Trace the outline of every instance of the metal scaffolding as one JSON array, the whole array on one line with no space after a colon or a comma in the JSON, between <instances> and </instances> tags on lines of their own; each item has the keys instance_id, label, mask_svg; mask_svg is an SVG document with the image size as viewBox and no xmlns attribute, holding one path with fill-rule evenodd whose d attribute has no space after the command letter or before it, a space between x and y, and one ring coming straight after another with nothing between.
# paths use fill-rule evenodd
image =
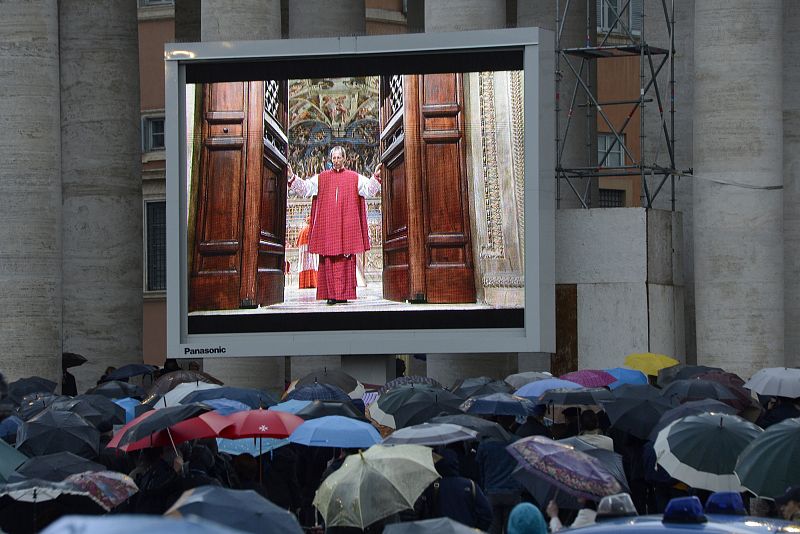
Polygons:
<instances>
[{"instance_id":1,"label":"metal scaffolding","mask_svg":"<svg viewBox=\"0 0 800 534\"><path fill-rule=\"evenodd\" d=\"M562 198L562 187L576 195L583 208L591 208L590 192L601 177L626 177L639 176L641 181L641 206L650 208L665 184L669 182L672 211L675 209L675 177L691 174L691 170L680 172L676 167L674 135L675 119L675 31L674 0L660 0L664 12L651 17L665 32L668 49L652 46L647 43L645 32L645 2L641 0L635 4L639 13L634 13L634 0L555 0L556 4L556 186L558 207ZM612 61L639 55L639 97L630 100L599 101L596 89L590 82L591 62ZM581 115L586 122L587 165L569 167L564 155L571 124ZM563 43L565 22L571 9L580 9L582 1L586 3L586 28L584 46L567 48ZM593 154L594 111L613 137L603 153ZM645 126L649 113L645 113L646 105L656 102L661 132L657 139L647 139ZM639 110L639 157L626 143L626 131ZM592 17L593 5L605 12L608 26L598 31L597 42L590 42L593 28L600 24L596 17ZM604 109L611 106L627 106L624 122L616 126ZM665 88L659 84L659 75L664 68L668 69L667 79L669 98L664 98ZM618 146L622 156L619 164L607 165L609 156ZM565 73L571 73L575 78L573 86L565 80ZM666 163L659 164L660 149L664 149ZM638 17L638 32L631 30L636 21ZM648 153L653 153L652 161L645 160ZM578 108L585 108L583 113L575 113Z\"/></svg>"}]
</instances>

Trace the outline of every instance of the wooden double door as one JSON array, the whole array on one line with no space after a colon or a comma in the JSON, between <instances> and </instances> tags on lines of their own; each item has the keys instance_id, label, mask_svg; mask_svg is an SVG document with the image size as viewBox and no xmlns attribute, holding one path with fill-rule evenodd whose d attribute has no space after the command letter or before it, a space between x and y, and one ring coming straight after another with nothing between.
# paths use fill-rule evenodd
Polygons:
<instances>
[{"instance_id":1,"label":"wooden double door","mask_svg":"<svg viewBox=\"0 0 800 534\"><path fill-rule=\"evenodd\" d=\"M191 187L189 311L239 309L283 302L286 228L288 95L285 82L232 82L203 84L195 135L199 137ZM476 301L469 216L469 199L465 158L466 148L462 75L458 74L388 76L381 79L380 150L383 167L382 207L383 249L383 297L389 300L438 303L463 303Z\"/></svg>"}]
</instances>

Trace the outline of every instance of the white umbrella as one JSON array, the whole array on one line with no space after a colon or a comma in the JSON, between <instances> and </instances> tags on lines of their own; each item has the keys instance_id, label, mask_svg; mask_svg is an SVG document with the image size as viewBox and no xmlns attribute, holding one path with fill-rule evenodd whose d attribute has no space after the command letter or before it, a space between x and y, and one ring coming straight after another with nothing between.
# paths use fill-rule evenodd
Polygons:
<instances>
[{"instance_id":1,"label":"white umbrella","mask_svg":"<svg viewBox=\"0 0 800 534\"><path fill-rule=\"evenodd\" d=\"M762 369L754 374L744 385L744 387L760 395L776 396L792 398L800 397L800 369L792 368L777 367Z\"/></svg>"},{"instance_id":2,"label":"white umbrella","mask_svg":"<svg viewBox=\"0 0 800 534\"><path fill-rule=\"evenodd\" d=\"M382 441L386 445L404 444L411 444L431 446L448 444L460 441L474 440L477 439L478 432L456 424L444 423L425 423L396 430Z\"/></svg>"},{"instance_id":3,"label":"white umbrella","mask_svg":"<svg viewBox=\"0 0 800 534\"><path fill-rule=\"evenodd\" d=\"M434 466L431 449L416 445L399 445L387 447L375 445L363 453L348 456L342 466L323 481L316 493L313 504L323 516L327 527L350 526L362 529L397 512L410 509L428 485L439 477Z\"/></svg>"},{"instance_id":4,"label":"white umbrella","mask_svg":"<svg viewBox=\"0 0 800 534\"><path fill-rule=\"evenodd\" d=\"M512 386L516 390L529 383L532 382L545 379L553 378L550 372L539 372L531 371L529 372L525 372L508 375L505 379L505 382Z\"/></svg>"},{"instance_id":5,"label":"white umbrella","mask_svg":"<svg viewBox=\"0 0 800 534\"><path fill-rule=\"evenodd\" d=\"M157 409L174 406L178 405L183 398L195 391L210 389L215 389L221 387L220 385L203 382L190 382L186 383L180 383L155 403L154 408Z\"/></svg>"}]
</instances>

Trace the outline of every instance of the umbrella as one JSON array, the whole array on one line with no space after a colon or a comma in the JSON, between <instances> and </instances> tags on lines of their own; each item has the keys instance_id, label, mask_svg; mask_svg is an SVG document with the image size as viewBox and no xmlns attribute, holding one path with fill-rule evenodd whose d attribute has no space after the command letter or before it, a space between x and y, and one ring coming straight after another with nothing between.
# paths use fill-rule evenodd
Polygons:
<instances>
[{"instance_id":1,"label":"umbrella","mask_svg":"<svg viewBox=\"0 0 800 534\"><path fill-rule=\"evenodd\" d=\"M610 391L604 388L581 388L577 389L552 389L543 393L537 402L545 404L552 404L560 406L575 405L594 405L606 400L613 399Z\"/></svg>"},{"instance_id":2,"label":"umbrella","mask_svg":"<svg viewBox=\"0 0 800 534\"><path fill-rule=\"evenodd\" d=\"M536 401L545 392L552 389L582 389L582 386L576 383L555 378L549 378L530 383L523 386L515 392L515 395L525 397Z\"/></svg>"},{"instance_id":3,"label":"umbrella","mask_svg":"<svg viewBox=\"0 0 800 534\"><path fill-rule=\"evenodd\" d=\"M70 475L63 481L83 490L98 504L105 510L109 511L121 504L137 492L138 488L131 477L119 472L104 470L78 473Z\"/></svg>"},{"instance_id":4,"label":"umbrella","mask_svg":"<svg viewBox=\"0 0 800 534\"><path fill-rule=\"evenodd\" d=\"M571 445L557 442L543 436L531 436L517 441L508 446L507 450L519 463L526 470L572 495L597 501L603 496L621 493L622 486L598 459L578 450Z\"/></svg>"},{"instance_id":5,"label":"umbrella","mask_svg":"<svg viewBox=\"0 0 800 534\"><path fill-rule=\"evenodd\" d=\"M722 368L699 365L691 365L679 364L674 366L660 370L658 374L657 383L661 388L665 387L670 383L676 380L681 380L693 378L705 373L714 371L719 372L724 372Z\"/></svg>"},{"instance_id":6,"label":"umbrella","mask_svg":"<svg viewBox=\"0 0 800 534\"><path fill-rule=\"evenodd\" d=\"M8 443L14 443L18 428L24 421L15 415L11 415L0 421L0 439L4 440Z\"/></svg>"},{"instance_id":7,"label":"umbrella","mask_svg":"<svg viewBox=\"0 0 800 534\"><path fill-rule=\"evenodd\" d=\"M659 419L656 425L652 429L648 439L653 441L657 438L657 434L673 422L684 417L691 415L697 415L705 413L720 413L732 415L736 414L737 410L731 406L720 401L712 399L704 399L706 400L692 401L684 403L672 408L663 414Z\"/></svg>"},{"instance_id":8,"label":"umbrella","mask_svg":"<svg viewBox=\"0 0 800 534\"><path fill-rule=\"evenodd\" d=\"M144 397L145 394L143 390L140 386L116 380L111 381L106 381L87 391L88 394L99 395L104 396L111 399L115 399L131 397Z\"/></svg>"},{"instance_id":9,"label":"umbrella","mask_svg":"<svg viewBox=\"0 0 800 534\"><path fill-rule=\"evenodd\" d=\"M384 445L412 444L430 446L437 446L462 441L473 440L477 439L478 432L459 425L448 423L423 423L423 424L411 426L397 430L383 440Z\"/></svg>"},{"instance_id":10,"label":"umbrella","mask_svg":"<svg viewBox=\"0 0 800 534\"><path fill-rule=\"evenodd\" d=\"M289 439L263 438L246 438L238 439L216 438L218 451L232 455L238 455L246 453L256 457L262 454L289 444Z\"/></svg>"},{"instance_id":11,"label":"umbrella","mask_svg":"<svg viewBox=\"0 0 800 534\"><path fill-rule=\"evenodd\" d=\"M126 380L134 376L149 375L159 368L155 366L143 364L127 364L118 368L107 375L106 376L106 381L121 380Z\"/></svg>"},{"instance_id":12,"label":"umbrella","mask_svg":"<svg viewBox=\"0 0 800 534\"><path fill-rule=\"evenodd\" d=\"M362 529L399 511L413 509L414 504L429 484L439 477L433 463L432 452L429 448L415 445L396 445L390 447L375 445L363 453L348 456L341 467L323 481L316 493L313 503L322 515L328 528L338 526L350 526Z\"/></svg>"},{"instance_id":13,"label":"umbrella","mask_svg":"<svg viewBox=\"0 0 800 534\"><path fill-rule=\"evenodd\" d=\"M141 404L140 401L130 397L116 399L112 401L123 409L125 413L125 423L129 422L135 418L135 407Z\"/></svg>"},{"instance_id":14,"label":"umbrella","mask_svg":"<svg viewBox=\"0 0 800 534\"><path fill-rule=\"evenodd\" d=\"M614 377L616 381L609 384L608 387L613 390L625 384L648 384L648 378L644 373L638 370L617 367L615 368L606 369L605 371Z\"/></svg>"},{"instance_id":15,"label":"umbrella","mask_svg":"<svg viewBox=\"0 0 800 534\"><path fill-rule=\"evenodd\" d=\"M312 403L314 401L306 400L292 400L294 399L282 402L270 407L269 410L279 411L287 413L295 414L299 411Z\"/></svg>"},{"instance_id":16,"label":"umbrella","mask_svg":"<svg viewBox=\"0 0 800 534\"><path fill-rule=\"evenodd\" d=\"M393 389L414 384L417 385L425 385L441 389L445 389L441 383L429 377L416 375L409 376L404 376L398 377L388 382L377 391L381 394L383 394Z\"/></svg>"},{"instance_id":17,"label":"umbrella","mask_svg":"<svg viewBox=\"0 0 800 534\"><path fill-rule=\"evenodd\" d=\"M736 374L722 371L711 371L697 375L695 378L699 380L707 380L715 382L722 385L727 388L735 395L736 399L729 403L741 411L753 405L755 400L752 396L749 390L744 388L744 380Z\"/></svg>"},{"instance_id":18,"label":"umbrella","mask_svg":"<svg viewBox=\"0 0 800 534\"><path fill-rule=\"evenodd\" d=\"M30 456L37 456L65 451L87 458L93 458L98 454L100 432L80 415L71 412L47 410L26 422L19 428L16 443L18 450Z\"/></svg>"},{"instance_id":19,"label":"umbrella","mask_svg":"<svg viewBox=\"0 0 800 534\"><path fill-rule=\"evenodd\" d=\"M307 374L298 380L295 385L295 389L316 383L334 385L346 393L350 398L355 399L361 398L365 391L363 384L350 375L338 369L329 370L326 368L315 370Z\"/></svg>"},{"instance_id":20,"label":"umbrella","mask_svg":"<svg viewBox=\"0 0 800 534\"><path fill-rule=\"evenodd\" d=\"M174 388L167 392L160 398L146 403L151 405L156 409L160 409L181 404L181 400L192 392L219 388L219 385L205 382L189 382L177 384Z\"/></svg>"},{"instance_id":21,"label":"umbrella","mask_svg":"<svg viewBox=\"0 0 800 534\"><path fill-rule=\"evenodd\" d=\"M612 390L611 399L606 399L606 400L633 399L656 400L663 400L662 391L655 387L648 384L624 384Z\"/></svg>"},{"instance_id":22,"label":"umbrella","mask_svg":"<svg viewBox=\"0 0 800 534\"><path fill-rule=\"evenodd\" d=\"M116 403L112 400L102 395L90 394L83 394L75 397L75 400L86 402L101 414L100 424L107 424L110 426L124 424L126 419L125 408Z\"/></svg>"},{"instance_id":23,"label":"umbrella","mask_svg":"<svg viewBox=\"0 0 800 534\"><path fill-rule=\"evenodd\" d=\"M762 369L755 373L744 385L744 387L760 395L778 396L782 397L795 398L800 397L800 369L779 367L777 368L768 368Z\"/></svg>"},{"instance_id":24,"label":"umbrella","mask_svg":"<svg viewBox=\"0 0 800 534\"><path fill-rule=\"evenodd\" d=\"M219 437L232 439L265 437L274 438L286 438L305 421L294 415L283 412L270 410L252 410L233 413L218 419L221 424L216 426L219 430Z\"/></svg>"},{"instance_id":25,"label":"umbrella","mask_svg":"<svg viewBox=\"0 0 800 534\"><path fill-rule=\"evenodd\" d=\"M34 417L49 407L54 403L58 401L71 400L71 397L49 393L32 393L24 396L21 400L16 410L19 416L23 420L28 420Z\"/></svg>"},{"instance_id":26,"label":"umbrella","mask_svg":"<svg viewBox=\"0 0 800 534\"><path fill-rule=\"evenodd\" d=\"M226 415L241 411L249 411L252 407L240 402L222 398L218 399L208 399L202 403L212 408L217 413L221 415Z\"/></svg>"},{"instance_id":27,"label":"umbrella","mask_svg":"<svg viewBox=\"0 0 800 534\"><path fill-rule=\"evenodd\" d=\"M75 413L81 416L93 426L97 429L103 422L107 422L110 428L114 424L110 422L111 418L106 414L102 413L88 402L80 399L72 398L54 401L47 409L49 411L63 411ZM117 424L121 424L123 420L121 418Z\"/></svg>"},{"instance_id":28,"label":"umbrella","mask_svg":"<svg viewBox=\"0 0 800 534\"><path fill-rule=\"evenodd\" d=\"M223 386L218 388L199 390L189 394L181 400L181 403L203 402L207 400L222 398L237 401L247 405L252 409L267 408L275 405L277 401L268 393L259 389L227 386Z\"/></svg>"},{"instance_id":29,"label":"umbrella","mask_svg":"<svg viewBox=\"0 0 800 534\"><path fill-rule=\"evenodd\" d=\"M293 390L286 395L286 400L334 400L343 402L352 400L348 394L340 388L334 385L318 383L313 383Z\"/></svg>"},{"instance_id":30,"label":"umbrella","mask_svg":"<svg viewBox=\"0 0 800 534\"><path fill-rule=\"evenodd\" d=\"M647 375L653 376L657 376L659 371L664 368L671 367L680 363L679 361L662 354L648 353L632 353L625 358L624 365L629 368L641 371Z\"/></svg>"},{"instance_id":31,"label":"umbrella","mask_svg":"<svg viewBox=\"0 0 800 534\"><path fill-rule=\"evenodd\" d=\"M369 423L338 415L330 415L307 421L296 428L289 437L290 442L308 446L322 447L355 448L366 449L373 445L381 442L381 437L377 430Z\"/></svg>"},{"instance_id":32,"label":"umbrella","mask_svg":"<svg viewBox=\"0 0 800 534\"><path fill-rule=\"evenodd\" d=\"M70 368L79 366L89 361L84 356L76 353L68 352L64 352L62 355L62 369Z\"/></svg>"},{"instance_id":33,"label":"umbrella","mask_svg":"<svg viewBox=\"0 0 800 534\"><path fill-rule=\"evenodd\" d=\"M603 402L602 406L609 418L612 427L642 439L646 440L662 415L670 410L674 406L666 399L657 397L651 398L621 397L611 401Z\"/></svg>"},{"instance_id":34,"label":"umbrella","mask_svg":"<svg viewBox=\"0 0 800 534\"><path fill-rule=\"evenodd\" d=\"M27 460L27 456L26 456L4 441L0 439L0 483L5 481L16 472L14 471Z\"/></svg>"},{"instance_id":35,"label":"umbrella","mask_svg":"<svg viewBox=\"0 0 800 534\"><path fill-rule=\"evenodd\" d=\"M548 372L529 371L520 373L512 374L506 377L504 381L512 386L513 388L518 389L529 383L541 380L550 379L554 377Z\"/></svg>"},{"instance_id":36,"label":"umbrella","mask_svg":"<svg viewBox=\"0 0 800 534\"><path fill-rule=\"evenodd\" d=\"M33 393L54 393L57 385L56 382L37 376L23 378L10 383L8 386L8 391L7 396L17 404L21 403L23 397L28 394Z\"/></svg>"},{"instance_id":37,"label":"umbrella","mask_svg":"<svg viewBox=\"0 0 800 534\"><path fill-rule=\"evenodd\" d=\"M672 399L682 402L695 400L714 399L733 405L732 401L736 401L737 397L726 387L714 381L695 379L685 379L681 380L675 380L663 389L662 396L668 399Z\"/></svg>"},{"instance_id":38,"label":"umbrella","mask_svg":"<svg viewBox=\"0 0 800 534\"><path fill-rule=\"evenodd\" d=\"M459 407L463 412L478 415L505 415L522 417L526 417L532 412L535 405L528 399L516 396L506 393L494 393L492 394L472 397L463 402Z\"/></svg>"},{"instance_id":39,"label":"umbrella","mask_svg":"<svg viewBox=\"0 0 800 534\"><path fill-rule=\"evenodd\" d=\"M239 490L213 486L201 486L184 492L181 496L164 515L174 517L188 517L195 516L242 531L259 534L266 531L276 534L302 534L302 529L292 513L279 507L266 499L253 490Z\"/></svg>"},{"instance_id":40,"label":"umbrella","mask_svg":"<svg viewBox=\"0 0 800 534\"><path fill-rule=\"evenodd\" d=\"M118 444L127 445L146 438L151 439L155 433L169 428L179 423L209 411L208 407L202 404L195 404L181 405L170 407L155 411L146 412L118 431L115 437L119 435ZM112 447L111 441L108 446Z\"/></svg>"},{"instance_id":41,"label":"umbrella","mask_svg":"<svg viewBox=\"0 0 800 534\"><path fill-rule=\"evenodd\" d=\"M175 388L179 383L202 382L220 385L224 385L221 381L210 375L201 371L181 370L166 373L158 378L147 391L147 395L143 402L150 404L168 392Z\"/></svg>"},{"instance_id":42,"label":"umbrella","mask_svg":"<svg viewBox=\"0 0 800 534\"><path fill-rule=\"evenodd\" d=\"M0 486L0 528L11 533L26 532L37 532L51 521L63 515L73 513L100 514L106 511L86 490L66 481L56 482L37 479L26 479L21 481Z\"/></svg>"},{"instance_id":43,"label":"umbrella","mask_svg":"<svg viewBox=\"0 0 800 534\"><path fill-rule=\"evenodd\" d=\"M17 473L25 477L58 482L63 480L68 476L72 474L81 473L89 471L104 471L106 467L69 452L58 452L56 453L33 457L28 459L21 465L17 469Z\"/></svg>"},{"instance_id":44,"label":"umbrella","mask_svg":"<svg viewBox=\"0 0 800 534\"><path fill-rule=\"evenodd\" d=\"M387 525L383 530L383 534L475 534L481 531L463 524L447 517L436 518L416 521L395 523Z\"/></svg>"},{"instance_id":45,"label":"umbrella","mask_svg":"<svg viewBox=\"0 0 800 534\"><path fill-rule=\"evenodd\" d=\"M358 411L351 402L331 401L327 401L315 400L294 414L306 420L333 415L337 415L366 421L364 414Z\"/></svg>"},{"instance_id":46,"label":"umbrella","mask_svg":"<svg viewBox=\"0 0 800 534\"><path fill-rule=\"evenodd\" d=\"M167 518L159 516L143 515L112 515L96 517L92 516L70 515L60 519L41 532L41 534L112 534L129 534L137 532L152 534L242 534L242 531L231 529L210 521L202 521L194 518L184 519Z\"/></svg>"},{"instance_id":47,"label":"umbrella","mask_svg":"<svg viewBox=\"0 0 800 534\"><path fill-rule=\"evenodd\" d=\"M560 491L545 480L535 475L519 465L512 474L531 494L537 502L543 505L555 499L560 508L577 509L581 507L576 498L568 493ZM578 437L572 437L559 440L558 443L566 444L599 460L608 471L620 484L625 492L630 492L628 486L621 455L611 451L596 447Z\"/></svg>"},{"instance_id":48,"label":"umbrella","mask_svg":"<svg viewBox=\"0 0 800 534\"><path fill-rule=\"evenodd\" d=\"M757 436L739 455L735 469L743 487L759 497L774 498L783 495L786 488L797 484L800 479L800 418L792 418L773 425Z\"/></svg>"},{"instance_id":49,"label":"umbrella","mask_svg":"<svg viewBox=\"0 0 800 534\"><path fill-rule=\"evenodd\" d=\"M456 414L435 417L429 420L430 423L447 423L461 426L476 432L479 439L495 439L509 443L518 438L510 433L497 423L492 421L466 414Z\"/></svg>"},{"instance_id":50,"label":"umbrella","mask_svg":"<svg viewBox=\"0 0 800 534\"><path fill-rule=\"evenodd\" d=\"M431 418L439 415L460 413L461 399L448 391L429 386L417 386L411 385L390 390L380 396L377 401L370 405L370 415L377 423L394 429L426 422Z\"/></svg>"},{"instance_id":51,"label":"umbrella","mask_svg":"<svg viewBox=\"0 0 800 534\"><path fill-rule=\"evenodd\" d=\"M735 415L717 414L702 414L689 416L676 420L659 433L653 445L658 464L665 469L670 476L694 488L712 491L741 491L741 484L738 477L734 474L737 459L746 446L762 432L759 427Z\"/></svg>"},{"instance_id":52,"label":"umbrella","mask_svg":"<svg viewBox=\"0 0 800 534\"><path fill-rule=\"evenodd\" d=\"M561 376L560 379L574 382L588 388L599 388L607 386L613 382L618 381L616 377L605 371L599 370L586 369L572 372Z\"/></svg>"},{"instance_id":53,"label":"umbrella","mask_svg":"<svg viewBox=\"0 0 800 534\"><path fill-rule=\"evenodd\" d=\"M457 382L457 386L453 388L452 393L465 399L471 397L496 393L510 393L515 389L506 382L499 380L495 380L489 377L470 378Z\"/></svg>"}]
</instances>

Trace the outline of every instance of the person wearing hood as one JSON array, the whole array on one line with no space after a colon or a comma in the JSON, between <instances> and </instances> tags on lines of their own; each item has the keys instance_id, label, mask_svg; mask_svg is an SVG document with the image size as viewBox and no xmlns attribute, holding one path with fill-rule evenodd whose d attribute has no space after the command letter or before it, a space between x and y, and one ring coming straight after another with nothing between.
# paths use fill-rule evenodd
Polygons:
<instances>
[{"instance_id":1,"label":"person wearing hood","mask_svg":"<svg viewBox=\"0 0 800 534\"><path fill-rule=\"evenodd\" d=\"M548 530L547 524L540 510L534 505L526 501L515 506L509 515L506 531L507 534L547 534Z\"/></svg>"},{"instance_id":2,"label":"person wearing hood","mask_svg":"<svg viewBox=\"0 0 800 534\"><path fill-rule=\"evenodd\" d=\"M451 449L441 449L436 452L442 457L436 462L435 467L441 478L433 483L426 491L425 499L427 510L425 515L429 518L442 517L447 517L473 528L484 530L488 529L492 522L492 511L488 500L479 486L473 480L460 476L458 456L456 452Z\"/></svg>"}]
</instances>

